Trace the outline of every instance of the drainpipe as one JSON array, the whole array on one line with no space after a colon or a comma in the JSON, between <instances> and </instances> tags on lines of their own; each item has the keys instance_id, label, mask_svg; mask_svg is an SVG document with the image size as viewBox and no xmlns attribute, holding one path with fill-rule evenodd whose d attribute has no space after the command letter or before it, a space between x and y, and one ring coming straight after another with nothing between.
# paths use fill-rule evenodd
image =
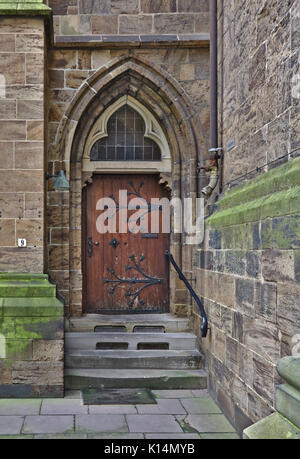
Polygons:
<instances>
[{"instance_id":1,"label":"drainpipe","mask_svg":"<svg viewBox=\"0 0 300 459\"><path fill-rule=\"evenodd\" d=\"M210 108L210 145L211 143L209 162L206 167L199 167L209 173L210 177L210 181L207 187L203 188L202 195L206 197L210 197L217 186L219 179L219 162L220 156L219 152L223 149L218 147L218 52L217 7L217 0L210 0Z\"/></svg>"}]
</instances>

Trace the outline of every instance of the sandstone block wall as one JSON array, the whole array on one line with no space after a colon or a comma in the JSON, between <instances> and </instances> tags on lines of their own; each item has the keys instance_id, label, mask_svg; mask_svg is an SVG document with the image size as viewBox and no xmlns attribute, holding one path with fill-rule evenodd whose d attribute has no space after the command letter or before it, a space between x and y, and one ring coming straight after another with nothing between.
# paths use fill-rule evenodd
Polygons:
<instances>
[{"instance_id":1,"label":"sandstone block wall","mask_svg":"<svg viewBox=\"0 0 300 459\"><path fill-rule=\"evenodd\" d=\"M209 22L208 18L209 0L95 0L48 0L47 4L53 9L54 17L55 35L65 35L70 36L75 35L106 34L110 35L151 34L183 34L208 33Z\"/></svg>"},{"instance_id":2,"label":"sandstone block wall","mask_svg":"<svg viewBox=\"0 0 300 459\"><path fill-rule=\"evenodd\" d=\"M223 189L226 193L217 205L217 210L207 222L206 238L202 250L195 251L195 267L197 274L197 291L203 296L211 328L208 340L203 340L211 388L228 416L240 431L271 413L274 408L275 387L281 382L275 368L278 361L294 352L296 336L300 333L299 242L300 195L299 190L299 159L294 159L300 152L281 158L300 146L299 125L299 92L295 90L299 75L299 5L296 1L266 0L262 2L240 1L218 1L219 39L219 119L220 144L224 147ZM195 330L199 329L199 319L195 324ZM253 172L240 179L247 172Z\"/></svg>"},{"instance_id":3,"label":"sandstone block wall","mask_svg":"<svg viewBox=\"0 0 300 459\"><path fill-rule=\"evenodd\" d=\"M44 91L45 79L44 65L45 55L45 41L44 22L43 18L0 16L0 88L1 92L0 101L0 271L9 272L43 272L44 262L44 150L44 109L45 95ZM17 245L18 238L25 238L27 242L27 248L18 250Z\"/></svg>"},{"instance_id":4,"label":"sandstone block wall","mask_svg":"<svg viewBox=\"0 0 300 459\"><path fill-rule=\"evenodd\" d=\"M261 2L249 1L237 2L229 1L219 1L219 38L220 42L219 59L220 131L221 139L226 155L224 175L224 184L279 158L295 149L300 147L299 136L299 52L300 46L299 31L300 11L298 2L293 0L265 0ZM276 167L276 162L265 169Z\"/></svg>"}]
</instances>

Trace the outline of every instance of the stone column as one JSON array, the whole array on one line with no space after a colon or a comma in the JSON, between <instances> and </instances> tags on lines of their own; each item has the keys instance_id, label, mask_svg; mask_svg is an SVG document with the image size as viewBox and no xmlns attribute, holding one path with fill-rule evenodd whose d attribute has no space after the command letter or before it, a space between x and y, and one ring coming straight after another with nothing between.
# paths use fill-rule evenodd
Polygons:
<instances>
[{"instance_id":1,"label":"stone column","mask_svg":"<svg viewBox=\"0 0 300 459\"><path fill-rule=\"evenodd\" d=\"M0 220L0 272L21 272L42 273L44 268L44 202L45 198L44 167L45 136L44 131L45 93L45 17L48 21L52 11L39 0L23 1L21 2L0 3ZM18 242L21 238L26 239L27 248L18 248Z\"/></svg>"},{"instance_id":2,"label":"stone column","mask_svg":"<svg viewBox=\"0 0 300 459\"><path fill-rule=\"evenodd\" d=\"M63 397L63 305L56 297L56 286L49 283L48 276L43 274L45 264L44 253L45 237L44 233L45 181L45 133L44 122L45 118L46 70L46 46L45 21L50 25L51 10L39 0L24 1L19 2L0 3L0 397ZM18 239L26 239L26 247L18 247Z\"/></svg>"}]
</instances>

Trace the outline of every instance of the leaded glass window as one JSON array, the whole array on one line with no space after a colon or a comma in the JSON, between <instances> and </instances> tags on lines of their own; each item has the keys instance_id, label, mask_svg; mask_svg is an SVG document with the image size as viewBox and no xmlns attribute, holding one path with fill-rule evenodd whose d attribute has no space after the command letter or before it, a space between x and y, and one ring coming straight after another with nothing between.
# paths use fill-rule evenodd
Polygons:
<instances>
[{"instance_id":1,"label":"leaded glass window","mask_svg":"<svg viewBox=\"0 0 300 459\"><path fill-rule=\"evenodd\" d=\"M161 152L159 146L151 139L145 137L145 123L142 117L133 109L129 105L125 105L112 115L108 122L107 128L108 136L97 141L92 147L90 157L91 161L161 161Z\"/></svg>"}]
</instances>

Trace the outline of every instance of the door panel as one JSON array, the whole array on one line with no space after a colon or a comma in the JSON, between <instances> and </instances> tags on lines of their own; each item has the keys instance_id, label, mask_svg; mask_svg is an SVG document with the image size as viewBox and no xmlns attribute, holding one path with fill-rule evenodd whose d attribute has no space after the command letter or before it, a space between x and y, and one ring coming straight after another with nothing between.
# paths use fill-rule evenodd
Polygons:
<instances>
[{"instance_id":1,"label":"door panel","mask_svg":"<svg viewBox=\"0 0 300 459\"><path fill-rule=\"evenodd\" d=\"M138 210L128 210L127 217L123 215L124 207L120 201L119 190L128 190L124 198L127 203L134 199L144 199L149 204L153 198L169 198L169 194L158 182L158 176L148 175L94 175L93 183L84 190L83 203L83 249L84 271L84 312L108 314L134 313L162 313L168 311L169 295L169 272L168 261L163 252L169 249L169 234L163 234L162 221L162 207L156 207L152 212L148 212L148 207L141 202L140 214L141 218L137 223L144 228L142 233L120 233L120 213L124 224L128 227L130 219ZM101 214L109 209L99 210L99 200L109 197L115 202L115 209L110 209L111 221L116 220L116 227L113 233L100 234L99 230ZM151 219L154 215L159 216L159 232L151 234Z\"/></svg>"}]
</instances>

